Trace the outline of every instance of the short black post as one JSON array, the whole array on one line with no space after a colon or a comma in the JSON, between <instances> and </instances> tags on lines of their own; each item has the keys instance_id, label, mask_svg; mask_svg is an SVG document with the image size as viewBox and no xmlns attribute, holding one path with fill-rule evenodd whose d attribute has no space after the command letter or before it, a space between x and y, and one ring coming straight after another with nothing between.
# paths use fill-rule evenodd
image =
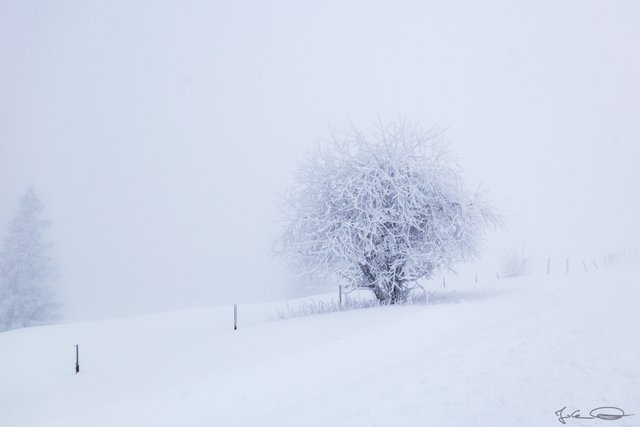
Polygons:
<instances>
[{"instance_id":1,"label":"short black post","mask_svg":"<svg viewBox=\"0 0 640 427\"><path fill-rule=\"evenodd\" d=\"M79 363L79 346L77 345L75 346L76 352L76 360L75 369L75 373L78 374L80 370Z\"/></svg>"},{"instance_id":2,"label":"short black post","mask_svg":"<svg viewBox=\"0 0 640 427\"><path fill-rule=\"evenodd\" d=\"M237 304L234 304L234 330L237 330Z\"/></svg>"}]
</instances>

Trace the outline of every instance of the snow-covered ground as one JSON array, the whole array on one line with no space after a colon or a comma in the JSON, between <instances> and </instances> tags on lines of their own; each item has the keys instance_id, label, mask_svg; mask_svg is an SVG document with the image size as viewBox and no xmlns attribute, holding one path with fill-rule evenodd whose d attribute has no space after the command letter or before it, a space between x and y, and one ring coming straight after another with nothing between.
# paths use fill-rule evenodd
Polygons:
<instances>
[{"instance_id":1,"label":"snow-covered ground","mask_svg":"<svg viewBox=\"0 0 640 427\"><path fill-rule=\"evenodd\" d=\"M0 333L0 427L53 426L133 426L140 427L177 426L541 426L561 425L554 412L566 406L564 417L579 409L584 417L595 407L614 406L636 415L613 421L567 418L566 425L585 426L640 426L640 268L634 264L619 264L604 270L552 276L534 276L461 286L453 283L445 292L435 289L429 305L382 307L276 320L276 305L239 306L239 330L232 331L232 307L217 307L106 321L24 329ZM74 344L80 344L81 374L74 375Z\"/></svg>"}]
</instances>

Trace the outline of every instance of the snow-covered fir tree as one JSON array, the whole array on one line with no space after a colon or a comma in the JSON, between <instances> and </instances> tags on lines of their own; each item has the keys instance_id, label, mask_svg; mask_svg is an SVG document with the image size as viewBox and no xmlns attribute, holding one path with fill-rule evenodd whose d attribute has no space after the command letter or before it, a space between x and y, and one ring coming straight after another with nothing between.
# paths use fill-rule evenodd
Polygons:
<instances>
[{"instance_id":1,"label":"snow-covered fir tree","mask_svg":"<svg viewBox=\"0 0 640 427\"><path fill-rule=\"evenodd\" d=\"M57 305L54 300L54 295L51 287L55 277L54 269L48 252L49 246L45 239L45 231L50 223L43 218L44 207L33 188L29 188L21 200L18 212L11 223L0 254L0 331L35 325L45 324L57 318Z\"/></svg>"},{"instance_id":2,"label":"snow-covered fir tree","mask_svg":"<svg viewBox=\"0 0 640 427\"><path fill-rule=\"evenodd\" d=\"M448 153L439 132L424 133L402 121L384 126L380 125L371 136L353 130L337 137L325 148L321 148L302 166L295 187L291 190L285 207L286 225L282 241L282 254L301 272L334 273L345 279L350 287L370 288L381 302L394 304L406 300L418 279L427 278L477 254L486 227L499 222L499 218L480 193L471 194L465 190L459 168Z\"/></svg>"}]
</instances>

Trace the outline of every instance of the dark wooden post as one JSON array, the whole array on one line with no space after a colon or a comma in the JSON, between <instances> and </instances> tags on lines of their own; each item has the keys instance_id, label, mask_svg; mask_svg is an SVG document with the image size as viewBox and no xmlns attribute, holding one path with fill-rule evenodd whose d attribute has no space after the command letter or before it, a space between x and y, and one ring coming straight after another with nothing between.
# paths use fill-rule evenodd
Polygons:
<instances>
[{"instance_id":1,"label":"dark wooden post","mask_svg":"<svg viewBox=\"0 0 640 427\"><path fill-rule=\"evenodd\" d=\"M234 330L237 330L237 304L234 304Z\"/></svg>"},{"instance_id":2,"label":"dark wooden post","mask_svg":"<svg viewBox=\"0 0 640 427\"><path fill-rule=\"evenodd\" d=\"M80 370L79 361L79 346L77 345L75 346L76 354L76 360L75 369L75 373L78 374Z\"/></svg>"}]
</instances>

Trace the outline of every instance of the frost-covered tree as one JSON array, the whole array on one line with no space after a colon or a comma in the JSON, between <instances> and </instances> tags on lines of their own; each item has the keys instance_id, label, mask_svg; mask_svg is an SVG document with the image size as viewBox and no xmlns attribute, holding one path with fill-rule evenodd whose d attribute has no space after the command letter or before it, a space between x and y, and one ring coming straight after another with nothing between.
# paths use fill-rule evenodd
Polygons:
<instances>
[{"instance_id":1,"label":"frost-covered tree","mask_svg":"<svg viewBox=\"0 0 640 427\"><path fill-rule=\"evenodd\" d=\"M301 168L296 184L287 197L285 205L286 225L282 241L281 253L301 272L333 273L345 279L351 288L370 288L381 302L391 304L405 301L419 279L432 277L437 271L453 269L455 264L475 256L481 245L483 231L489 226L498 222L499 218L479 192L472 194L465 190L458 167L449 154L440 133L433 131L425 133L403 121L380 126L369 136L354 130L335 137L325 148L320 148Z\"/></svg>"},{"instance_id":2,"label":"frost-covered tree","mask_svg":"<svg viewBox=\"0 0 640 427\"><path fill-rule=\"evenodd\" d=\"M48 252L49 246L45 240L45 231L50 223L43 218L44 206L31 187L21 200L18 212L9 227L0 256L0 331L47 323L56 317L56 305L51 287L55 274Z\"/></svg>"}]
</instances>

